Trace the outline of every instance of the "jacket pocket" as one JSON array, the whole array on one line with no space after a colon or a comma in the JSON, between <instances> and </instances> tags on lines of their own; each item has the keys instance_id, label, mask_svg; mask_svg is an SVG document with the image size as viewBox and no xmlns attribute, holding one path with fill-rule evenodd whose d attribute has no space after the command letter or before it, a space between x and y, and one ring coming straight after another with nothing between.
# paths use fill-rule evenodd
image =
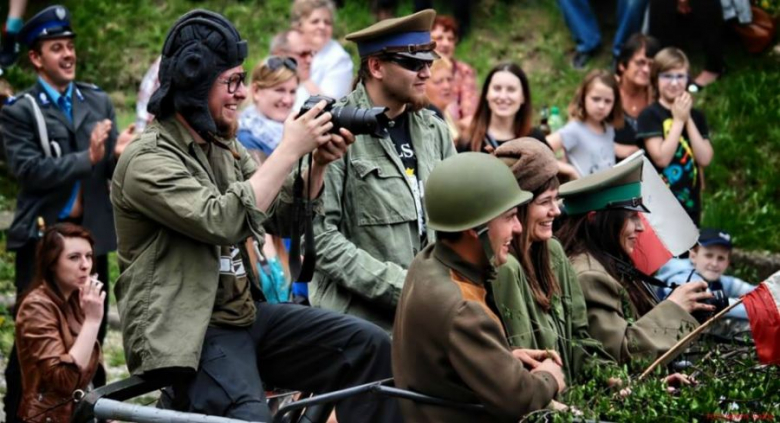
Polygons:
<instances>
[{"instance_id":1,"label":"jacket pocket","mask_svg":"<svg viewBox=\"0 0 780 423\"><path fill-rule=\"evenodd\" d=\"M417 214L411 189L407 178L400 174L394 164L385 157L378 157L369 159L354 159L350 162L356 173L353 202L355 202L358 225L362 226L394 224L404 222L417 220Z\"/></svg>"}]
</instances>

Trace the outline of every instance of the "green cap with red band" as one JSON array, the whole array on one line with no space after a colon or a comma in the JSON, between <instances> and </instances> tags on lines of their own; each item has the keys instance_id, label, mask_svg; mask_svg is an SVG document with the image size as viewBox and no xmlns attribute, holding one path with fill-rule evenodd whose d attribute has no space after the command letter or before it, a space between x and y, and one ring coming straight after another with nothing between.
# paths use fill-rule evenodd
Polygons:
<instances>
[{"instance_id":1,"label":"green cap with red band","mask_svg":"<svg viewBox=\"0 0 780 423\"><path fill-rule=\"evenodd\" d=\"M643 160L637 160L625 165L616 166L610 169L581 178L562 185L559 190L560 197L565 198L564 207L567 214L572 215L581 214L593 211L612 209L623 209L649 213L648 209L643 205L641 187Z\"/></svg>"}]
</instances>

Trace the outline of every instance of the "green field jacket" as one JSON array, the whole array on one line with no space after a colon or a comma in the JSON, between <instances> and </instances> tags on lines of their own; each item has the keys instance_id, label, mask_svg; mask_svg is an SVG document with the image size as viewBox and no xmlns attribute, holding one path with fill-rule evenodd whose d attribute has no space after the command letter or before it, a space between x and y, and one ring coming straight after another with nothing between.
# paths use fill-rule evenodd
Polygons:
<instances>
[{"instance_id":1,"label":"green field jacket","mask_svg":"<svg viewBox=\"0 0 780 423\"><path fill-rule=\"evenodd\" d=\"M228 151L211 146L212 168L205 153L182 124L171 118L152 122L140 137L128 146L118 162L112 182L111 199L114 206L118 243L118 260L121 273L115 288L128 367L133 375L168 367L197 368L202 344L218 292L221 245L236 245L241 252L244 263L248 263L244 242L250 235L262 242L265 227L271 232L283 235L279 228L290 228L291 222L285 221L292 203L291 177L266 214L255 207L255 195L247 180L256 169L255 163L240 144L234 140L224 141L241 155L238 161ZM255 283L252 272L247 272L251 283Z\"/></svg>"},{"instance_id":2,"label":"green field jacket","mask_svg":"<svg viewBox=\"0 0 780 423\"><path fill-rule=\"evenodd\" d=\"M572 265L576 272L588 309L589 333L604 345L605 350L621 364L627 363L635 358L655 359L667 351L699 325L695 318L677 304L669 300L662 301L641 317L630 299L628 292L624 286L607 272L602 264L591 255L584 253L571 258Z\"/></svg>"},{"instance_id":3,"label":"green field jacket","mask_svg":"<svg viewBox=\"0 0 780 423\"><path fill-rule=\"evenodd\" d=\"M569 384L573 383L579 378L585 362L595 355L599 359L608 360L609 356L603 350L601 344L589 336L586 304L575 273L559 241L551 238L547 243L552 269L561 289L561 295L553 296L552 307L549 312L543 310L534 299L531 289L521 265L513 255L509 255L506 263L498 269L497 280L493 282L493 290L495 301L506 330L509 343L512 347L531 349L551 349L558 352L564 364L563 369Z\"/></svg>"},{"instance_id":4,"label":"green field jacket","mask_svg":"<svg viewBox=\"0 0 780 423\"><path fill-rule=\"evenodd\" d=\"M403 165L389 136L379 138L368 135L359 135L344 157L330 165L326 176L323 196L324 216L315 220L316 245L318 256L315 277L310 288L310 300L316 306L362 317L388 330L392 327L396 307L408 266L422 247L417 225L418 217L411 185L406 177ZM410 130L413 147L417 158L417 176L424 182L438 161L456 153L445 123L427 109L410 114ZM362 83L340 103L365 108L373 107ZM427 236L430 241L434 240L433 230L428 229Z\"/></svg>"}]
</instances>

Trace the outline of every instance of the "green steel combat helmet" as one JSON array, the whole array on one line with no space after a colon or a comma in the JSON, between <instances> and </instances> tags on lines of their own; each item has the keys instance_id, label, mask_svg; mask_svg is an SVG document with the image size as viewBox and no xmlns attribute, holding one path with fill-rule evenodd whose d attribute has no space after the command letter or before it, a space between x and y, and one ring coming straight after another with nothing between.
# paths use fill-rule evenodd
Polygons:
<instances>
[{"instance_id":1,"label":"green steel combat helmet","mask_svg":"<svg viewBox=\"0 0 780 423\"><path fill-rule=\"evenodd\" d=\"M466 152L447 158L436 166L431 173L425 185L425 207L428 218L428 225L435 230L445 232L458 232L480 227L509 210L532 200L532 194L520 189L510 169L500 160L492 155L474 152Z\"/></svg>"}]
</instances>

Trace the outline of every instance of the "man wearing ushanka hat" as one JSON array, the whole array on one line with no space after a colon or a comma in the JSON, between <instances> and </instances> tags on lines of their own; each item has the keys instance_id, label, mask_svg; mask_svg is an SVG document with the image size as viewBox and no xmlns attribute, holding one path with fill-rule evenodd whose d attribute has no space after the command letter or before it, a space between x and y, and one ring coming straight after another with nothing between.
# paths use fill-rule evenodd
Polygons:
<instances>
[{"instance_id":1,"label":"man wearing ushanka hat","mask_svg":"<svg viewBox=\"0 0 780 423\"><path fill-rule=\"evenodd\" d=\"M324 217L315 221L316 248L318 253L316 272L309 295L314 305L362 317L390 330L407 269L415 255L434 239L434 233L427 225L427 218L423 207L424 193L423 184L436 163L456 153L446 125L426 108L425 83L431 76L430 65L437 56L429 33L436 13L432 10L425 10L412 15L383 21L348 35L347 39L357 44L361 59L355 90L338 104L362 108L385 107L389 123L384 136L358 135L344 158L333 163L326 177L324 195Z\"/></svg>"}]
</instances>

